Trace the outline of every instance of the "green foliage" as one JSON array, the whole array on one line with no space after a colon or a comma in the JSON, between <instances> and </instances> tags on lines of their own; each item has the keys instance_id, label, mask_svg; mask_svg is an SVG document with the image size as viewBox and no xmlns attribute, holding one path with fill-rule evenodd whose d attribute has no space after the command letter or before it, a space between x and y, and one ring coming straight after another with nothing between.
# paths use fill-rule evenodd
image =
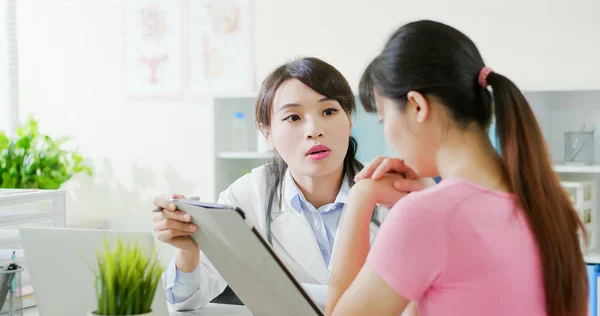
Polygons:
<instances>
[{"instance_id":1,"label":"green foliage","mask_svg":"<svg viewBox=\"0 0 600 316\"><path fill-rule=\"evenodd\" d=\"M155 251L148 257L139 246L138 241L134 244L125 244L117 237L117 245L111 250L106 239L103 251L97 255L98 267L96 274L97 315L137 315L150 312L153 299L163 271Z\"/></svg>"},{"instance_id":2,"label":"green foliage","mask_svg":"<svg viewBox=\"0 0 600 316\"><path fill-rule=\"evenodd\" d=\"M38 129L38 122L30 117L23 125L19 127L14 138L9 138L4 131L0 131L0 188L26 188L49 189L59 189L62 184L67 181L75 174L82 172L92 175L92 168L84 162L83 156L76 151L70 151L62 147L69 141L68 137L53 139L47 135L41 134Z\"/></svg>"}]
</instances>

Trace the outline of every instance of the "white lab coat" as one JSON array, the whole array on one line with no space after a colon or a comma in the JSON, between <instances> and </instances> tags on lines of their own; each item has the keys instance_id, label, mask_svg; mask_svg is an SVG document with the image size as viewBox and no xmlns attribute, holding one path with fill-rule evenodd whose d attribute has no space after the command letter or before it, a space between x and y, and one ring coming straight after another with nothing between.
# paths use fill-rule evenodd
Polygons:
<instances>
[{"instance_id":1,"label":"white lab coat","mask_svg":"<svg viewBox=\"0 0 600 316\"><path fill-rule=\"evenodd\" d=\"M283 196L279 210L279 203L273 203L272 210L272 222L271 226L273 246L275 252L299 282L304 283L322 285L327 285L330 268L326 266L312 229L304 215L299 213L290 205L288 197ZM248 221L262 234L266 237L266 204L268 200L267 179L267 166L263 165L254 169L249 173L240 178L219 195L218 203L236 206L243 210ZM215 268L205 256L201 254L200 266L201 280L198 291L184 302L173 304L172 308L176 310L192 310L201 308L205 306L225 289L227 285ZM377 212L380 223L387 216L387 209L381 208ZM371 239L372 241L379 228L371 222ZM164 287L169 288L168 280L163 279ZM289 183L286 176L283 185L294 185ZM174 269L174 263L169 268ZM336 243L334 242L334 253Z\"/></svg>"}]
</instances>

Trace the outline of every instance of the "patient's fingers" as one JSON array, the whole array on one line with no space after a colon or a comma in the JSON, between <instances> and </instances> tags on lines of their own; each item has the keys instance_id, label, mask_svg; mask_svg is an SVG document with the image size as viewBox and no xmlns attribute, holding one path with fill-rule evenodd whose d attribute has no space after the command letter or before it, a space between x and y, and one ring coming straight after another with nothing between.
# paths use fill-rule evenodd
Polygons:
<instances>
[{"instance_id":1,"label":"patient's fingers","mask_svg":"<svg viewBox=\"0 0 600 316\"><path fill-rule=\"evenodd\" d=\"M370 178L373 173L382 162L385 158L386 157L376 157L363 168L355 177L355 181L358 181L363 179Z\"/></svg>"},{"instance_id":2,"label":"patient's fingers","mask_svg":"<svg viewBox=\"0 0 600 316\"><path fill-rule=\"evenodd\" d=\"M376 180L379 179L393 168L392 163L392 161L388 158L384 158L381 162L373 172L371 176L371 178Z\"/></svg>"},{"instance_id":3,"label":"patient's fingers","mask_svg":"<svg viewBox=\"0 0 600 316\"><path fill-rule=\"evenodd\" d=\"M373 173L371 178L376 180L381 178L385 174L390 172L404 174L407 178L410 176L406 176L409 173L414 173L404 162L404 160L396 158L386 158L378 167Z\"/></svg>"},{"instance_id":4,"label":"patient's fingers","mask_svg":"<svg viewBox=\"0 0 600 316\"><path fill-rule=\"evenodd\" d=\"M423 182L419 180L407 179L403 179L395 181L393 185L396 190L403 192L410 192L422 190L426 187L425 186Z\"/></svg>"}]
</instances>

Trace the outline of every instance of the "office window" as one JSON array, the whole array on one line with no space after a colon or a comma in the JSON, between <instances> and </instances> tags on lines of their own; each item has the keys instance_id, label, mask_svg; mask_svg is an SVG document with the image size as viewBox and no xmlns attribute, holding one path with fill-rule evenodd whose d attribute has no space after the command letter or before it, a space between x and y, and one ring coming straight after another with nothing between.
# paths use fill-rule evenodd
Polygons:
<instances>
[{"instance_id":1,"label":"office window","mask_svg":"<svg viewBox=\"0 0 600 316\"><path fill-rule=\"evenodd\" d=\"M18 123L18 69L17 50L16 27L16 0L0 0L0 130L12 133Z\"/></svg>"}]
</instances>

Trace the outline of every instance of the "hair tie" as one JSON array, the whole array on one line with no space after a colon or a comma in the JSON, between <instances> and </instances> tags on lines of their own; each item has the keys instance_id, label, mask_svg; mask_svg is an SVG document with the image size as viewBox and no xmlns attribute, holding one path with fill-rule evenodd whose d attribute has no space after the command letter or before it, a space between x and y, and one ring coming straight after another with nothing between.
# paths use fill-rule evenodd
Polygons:
<instances>
[{"instance_id":1,"label":"hair tie","mask_svg":"<svg viewBox=\"0 0 600 316\"><path fill-rule=\"evenodd\" d=\"M486 66L484 66L480 71L478 78L478 82L483 88L487 88L488 84L487 82L487 78L493 71L492 69Z\"/></svg>"}]
</instances>

